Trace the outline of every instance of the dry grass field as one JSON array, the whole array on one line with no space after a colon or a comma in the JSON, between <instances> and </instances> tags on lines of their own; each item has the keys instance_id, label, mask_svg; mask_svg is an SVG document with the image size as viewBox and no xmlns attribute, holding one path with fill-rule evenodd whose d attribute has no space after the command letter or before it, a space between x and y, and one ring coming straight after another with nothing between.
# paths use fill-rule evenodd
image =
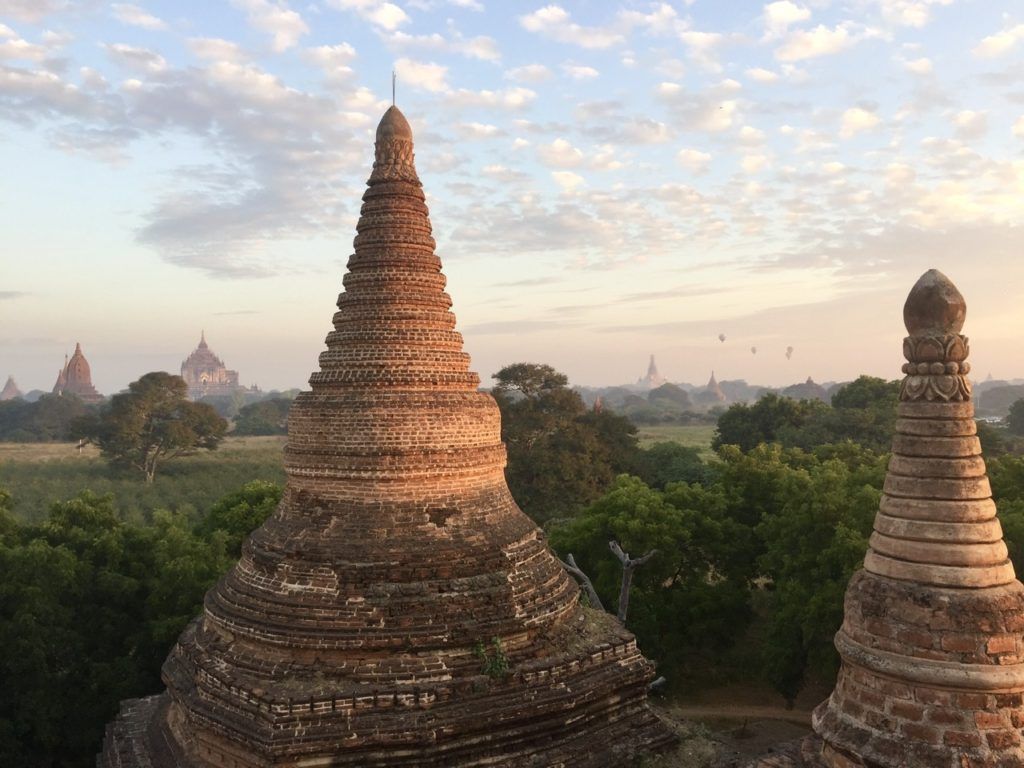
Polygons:
<instances>
[{"instance_id":1,"label":"dry grass field","mask_svg":"<svg viewBox=\"0 0 1024 768\"><path fill-rule=\"evenodd\" d=\"M15 516L26 522L38 522L44 519L52 502L73 497L83 490L113 495L116 507L124 519L142 521L147 520L155 509L172 509L200 515L217 500L252 480L284 481L282 454L285 437L228 437L216 451L176 459L163 465L151 486L144 483L141 473L111 468L92 445L79 451L75 443L0 443L0 484L12 494Z\"/></svg>"}]
</instances>

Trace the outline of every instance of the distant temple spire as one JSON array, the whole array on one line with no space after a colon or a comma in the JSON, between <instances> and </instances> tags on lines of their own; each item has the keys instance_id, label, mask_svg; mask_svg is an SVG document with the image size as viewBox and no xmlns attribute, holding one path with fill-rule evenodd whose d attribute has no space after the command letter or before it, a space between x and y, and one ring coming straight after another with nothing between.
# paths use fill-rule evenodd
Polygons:
<instances>
[{"instance_id":1,"label":"distant temple spire","mask_svg":"<svg viewBox=\"0 0 1024 768\"><path fill-rule=\"evenodd\" d=\"M716 378L713 369L710 378L706 387L706 390L713 399L719 402L725 402L727 398Z\"/></svg>"},{"instance_id":2,"label":"distant temple spire","mask_svg":"<svg viewBox=\"0 0 1024 768\"><path fill-rule=\"evenodd\" d=\"M646 375L637 381L638 386L648 389L653 389L666 383L667 379L661 375L656 364L654 353L650 355L649 363Z\"/></svg>"},{"instance_id":3,"label":"distant temple spire","mask_svg":"<svg viewBox=\"0 0 1024 768\"><path fill-rule=\"evenodd\" d=\"M69 360L65 354L65 363L59 374L53 389L53 394L61 395L66 394L74 395L86 403L99 403L104 397L98 393L91 380L91 368L83 353L80 342L76 342L75 351Z\"/></svg>"},{"instance_id":4,"label":"distant temple spire","mask_svg":"<svg viewBox=\"0 0 1024 768\"><path fill-rule=\"evenodd\" d=\"M9 375L5 385L0 393L0 401L5 401L17 398L22 397L22 393L17 386L15 381L12 375Z\"/></svg>"}]
</instances>

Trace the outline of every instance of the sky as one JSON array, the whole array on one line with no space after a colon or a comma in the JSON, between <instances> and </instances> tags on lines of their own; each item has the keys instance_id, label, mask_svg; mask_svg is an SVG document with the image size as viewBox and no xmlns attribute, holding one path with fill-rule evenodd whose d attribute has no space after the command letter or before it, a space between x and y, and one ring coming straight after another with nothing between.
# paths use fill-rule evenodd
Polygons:
<instances>
[{"instance_id":1,"label":"sky","mask_svg":"<svg viewBox=\"0 0 1024 768\"><path fill-rule=\"evenodd\" d=\"M81 341L99 391L111 394L150 369L176 372L205 329L210 346L242 380L267 390L306 386L331 323L373 154L373 129L391 99L391 70L397 71L397 102L414 127L417 162L460 329L481 379L516 361L547 362L585 386L627 383L645 374L650 353L668 380L703 383L709 375L771 385L900 375L903 300L919 274L932 267L945 271L966 296L975 377L1024 375L1024 5L1017 0L821 0L648 2L443 0L161 0L134 3L93 0L0 0L0 380L12 373L22 390L51 389L64 355Z\"/></svg>"}]
</instances>

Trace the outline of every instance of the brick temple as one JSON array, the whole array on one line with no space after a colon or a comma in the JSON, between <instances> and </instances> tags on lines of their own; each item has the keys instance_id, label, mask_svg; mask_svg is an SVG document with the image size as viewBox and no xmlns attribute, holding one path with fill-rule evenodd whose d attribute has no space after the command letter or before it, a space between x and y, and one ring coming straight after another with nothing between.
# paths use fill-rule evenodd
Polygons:
<instances>
[{"instance_id":1,"label":"brick temple","mask_svg":"<svg viewBox=\"0 0 1024 768\"><path fill-rule=\"evenodd\" d=\"M205 338L205 331L201 331L201 338L197 347L182 363L180 374L188 386L188 397L193 400L198 400L204 397L231 395L241 389L237 371L227 369L224 363L209 347Z\"/></svg>"},{"instance_id":2,"label":"brick temple","mask_svg":"<svg viewBox=\"0 0 1024 768\"><path fill-rule=\"evenodd\" d=\"M895 768L905 766L936 768L988 768L1024 766L1021 736L1024 725L1024 586L1016 578L1003 541L976 429L969 380L968 339L960 333L967 312L963 297L944 274L931 269L913 287L905 305L904 372L892 456L863 569L853 575L845 596L844 621L835 642L843 663L833 693L813 714L815 736L755 766L827 766L831 768Z\"/></svg>"},{"instance_id":3,"label":"brick temple","mask_svg":"<svg viewBox=\"0 0 1024 768\"><path fill-rule=\"evenodd\" d=\"M66 355L64 365L60 370L51 394L60 395L68 394L74 395L86 403L93 404L101 402L104 398L95 388L91 380L91 368L83 353L80 343L76 343L75 350L69 361Z\"/></svg>"},{"instance_id":4,"label":"brick temple","mask_svg":"<svg viewBox=\"0 0 1024 768\"><path fill-rule=\"evenodd\" d=\"M206 596L203 614L184 631L163 667L165 694L124 703L120 717L109 727L99 765L105 768L267 768L271 766L537 766L590 767L628 765L637 754L672 740L645 703L653 666L641 655L631 634L608 615L580 607L578 589L545 543L542 532L517 508L505 483L499 412L490 394L480 392L454 321L414 160L411 127L398 109L391 107L377 129L376 154L338 307L317 372L291 408L285 462L288 486L278 510L245 544L240 562Z\"/></svg>"}]
</instances>

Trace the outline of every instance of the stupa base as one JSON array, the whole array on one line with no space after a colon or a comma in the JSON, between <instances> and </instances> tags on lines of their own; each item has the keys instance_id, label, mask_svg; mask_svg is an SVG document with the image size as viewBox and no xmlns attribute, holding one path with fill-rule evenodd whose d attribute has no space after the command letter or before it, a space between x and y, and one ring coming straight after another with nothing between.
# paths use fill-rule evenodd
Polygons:
<instances>
[{"instance_id":1,"label":"stupa base","mask_svg":"<svg viewBox=\"0 0 1024 768\"><path fill-rule=\"evenodd\" d=\"M478 674L458 682L458 690L422 687L414 707L369 701L352 711L330 711L318 703L293 703L289 718L266 730L269 741L258 747L251 733L231 733L216 725L227 718L207 717L187 719L169 694L124 702L119 717L110 725L98 768L293 768L297 766L381 768L501 768L602 768L633 765L641 755L667 749L676 739L646 703L646 689L652 670L629 635L618 627L610 633L599 631L602 642L565 651L556 657L524 661L499 680ZM244 731L263 719L257 710L249 723L236 723ZM190 704L193 715L202 709Z\"/></svg>"}]
</instances>

